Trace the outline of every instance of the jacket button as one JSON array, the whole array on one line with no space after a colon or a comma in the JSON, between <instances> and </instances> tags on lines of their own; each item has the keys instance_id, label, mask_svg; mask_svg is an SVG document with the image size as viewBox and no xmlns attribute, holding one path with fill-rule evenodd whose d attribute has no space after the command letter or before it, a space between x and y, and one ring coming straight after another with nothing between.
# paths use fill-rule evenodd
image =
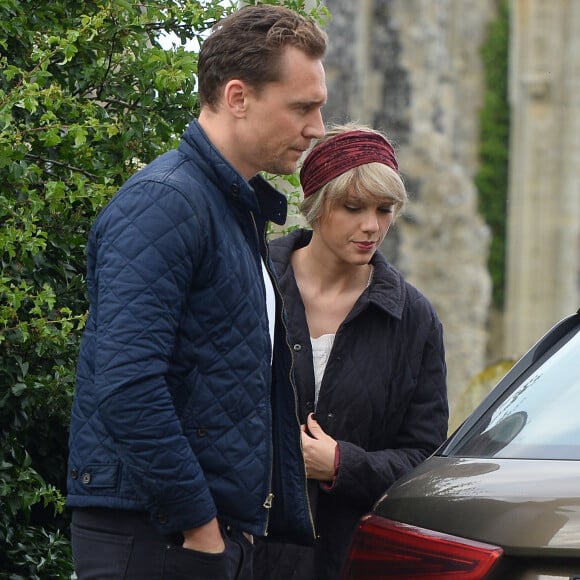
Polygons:
<instances>
[{"instance_id":1,"label":"jacket button","mask_svg":"<svg viewBox=\"0 0 580 580\"><path fill-rule=\"evenodd\" d=\"M294 344L293 346L293 350L298 352L299 351L300 351L302 347L301 346L300 344Z\"/></svg>"},{"instance_id":2,"label":"jacket button","mask_svg":"<svg viewBox=\"0 0 580 580\"><path fill-rule=\"evenodd\" d=\"M71 477L74 481L75 480L78 478L78 470L76 469L72 469L71 473Z\"/></svg>"},{"instance_id":3,"label":"jacket button","mask_svg":"<svg viewBox=\"0 0 580 580\"><path fill-rule=\"evenodd\" d=\"M167 515L163 513L159 513L158 515L157 513L157 519L160 524L167 524L168 520L168 519Z\"/></svg>"},{"instance_id":4,"label":"jacket button","mask_svg":"<svg viewBox=\"0 0 580 580\"><path fill-rule=\"evenodd\" d=\"M307 401L305 405L307 410L310 411L314 408L314 404L313 401Z\"/></svg>"},{"instance_id":5,"label":"jacket button","mask_svg":"<svg viewBox=\"0 0 580 580\"><path fill-rule=\"evenodd\" d=\"M81 478L81 482L84 484L89 484L91 481L91 474L87 472L86 472L82 474Z\"/></svg>"},{"instance_id":6,"label":"jacket button","mask_svg":"<svg viewBox=\"0 0 580 580\"><path fill-rule=\"evenodd\" d=\"M199 437L203 437L207 436L208 432L207 428L203 427L201 427L197 429L197 434Z\"/></svg>"}]
</instances>

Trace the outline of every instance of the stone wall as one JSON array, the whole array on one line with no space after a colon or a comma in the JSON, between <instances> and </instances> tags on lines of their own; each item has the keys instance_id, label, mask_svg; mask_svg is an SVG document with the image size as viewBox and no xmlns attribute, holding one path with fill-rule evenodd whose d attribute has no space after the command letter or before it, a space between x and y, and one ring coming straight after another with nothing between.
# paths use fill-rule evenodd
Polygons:
<instances>
[{"instance_id":1,"label":"stone wall","mask_svg":"<svg viewBox=\"0 0 580 580\"><path fill-rule=\"evenodd\" d=\"M580 2L573 0L512 0L510 99L512 113L508 226L508 270L507 299L504 328L506 356L518 357L558 320L580 308Z\"/></svg>"},{"instance_id":2,"label":"stone wall","mask_svg":"<svg viewBox=\"0 0 580 580\"><path fill-rule=\"evenodd\" d=\"M409 207L387 239L384 250L388 258L432 301L444 324L449 376L449 394L453 426L463 419L464 410L456 408L462 392L473 376L486 366L486 326L491 284L486 265L489 232L477 211L477 199L473 178L477 166L478 122L483 95L483 72L479 54L487 23L495 15L495 1L488 0L326 0L333 19L327 29L331 43L326 65L329 100L324 112L326 123L355 120L385 131L396 144L401 168L411 199Z\"/></svg>"}]
</instances>

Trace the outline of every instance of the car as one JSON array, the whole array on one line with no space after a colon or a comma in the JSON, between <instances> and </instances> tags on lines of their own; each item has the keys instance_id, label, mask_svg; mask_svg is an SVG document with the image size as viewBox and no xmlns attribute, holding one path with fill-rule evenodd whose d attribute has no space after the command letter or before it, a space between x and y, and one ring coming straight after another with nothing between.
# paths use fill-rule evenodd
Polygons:
<instances>
[{"instance_id":1,"label":"car","mask_svg":"<svg viewBox=\"0 0 580 580\"><path fill-rule=\"evenodd\" d=\"M341 580L397 579L402 580L444 579L451 580L580 580L580 310L557 323L513 366L464 422L433 455L391 486L369 514L362 518L353 537Z\"/></svg>"}]
</instances>

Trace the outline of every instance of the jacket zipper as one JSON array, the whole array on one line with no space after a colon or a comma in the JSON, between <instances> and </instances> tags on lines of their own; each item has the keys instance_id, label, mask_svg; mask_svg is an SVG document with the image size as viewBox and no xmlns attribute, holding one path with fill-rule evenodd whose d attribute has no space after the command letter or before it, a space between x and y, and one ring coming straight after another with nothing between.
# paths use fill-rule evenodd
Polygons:
<instances>
[{"instance_id":1,"label":"jacket zipper","mask_svg":"<svg viewBox=\"0 0 580 580\"><path fill-rule=\"evenodd\" d=\"M269 249L266 240L266 233L264 230L264 238L266 253L266 259L265 263L273 284L274 284L281 301L281 314L279 318L284 328L286 346L292 354L292 347L289 342L289 331L284 317L285 307L284 298L277 281L277 277L270 271L269 262ZM298 413L298 393L297 388L293 379L294 358L291 353L290 362L290 370L288 378L294 392L294 399L295 403L294 407L296 423L300 427L300 419ZM306 501L313 536L316 540L316 530L309 497L307 484L306 471L304 465L304 494ZM300 450L303 457L303 449L301 437L299 438Z\"/></svg>"},{"instance_id":2,"label":"jacket zipper","mask_svg":"<svg viewBox=\"0 0 580 580\"><path fill-rule=\"evenodd\" d=\"M265 500L262 505L266 510L266 520L264 526L264 536L268 536L270 511L271 510L274 497L272 490L273 468L273 456L272 433L271 413L269 426L270 430L269 442L270 446L270 460L268 482L268 492ZM260 248L260 236L255 218L252 212L248 211L253 225L254 231L258 245L258 253L260 257L260 260L263 260ZM266 239L266 232L264 227L263 236L264 243ZM261 276L262 269L260 264L258 263L260 275ZM264 260L264 264L266 264L266 269L268 269L266 260ZM265 244L266 252L267 255L267 244ZM271 409L271 401L268 402ZM271 347L273 350L273 343Z\"/></svg>"}]
</instances>

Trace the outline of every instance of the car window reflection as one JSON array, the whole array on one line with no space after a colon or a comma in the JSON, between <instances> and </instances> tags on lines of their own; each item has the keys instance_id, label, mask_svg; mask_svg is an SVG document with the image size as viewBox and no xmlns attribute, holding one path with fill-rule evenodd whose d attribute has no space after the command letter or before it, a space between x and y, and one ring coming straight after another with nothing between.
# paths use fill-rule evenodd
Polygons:
<instances>
[{"instance_id":1,"label":"car window reflection","mask_svg":"<svg viewBox=\"0 0 580 580\"><path fill-rule=\"evenodd\" d=\"M580 421L577 416L580 403L580 333L576 335L530 373L528 377L487 411L452 451L452 455L475 457L559 459L580 459Z\"/></svg>"}]
</instances>

